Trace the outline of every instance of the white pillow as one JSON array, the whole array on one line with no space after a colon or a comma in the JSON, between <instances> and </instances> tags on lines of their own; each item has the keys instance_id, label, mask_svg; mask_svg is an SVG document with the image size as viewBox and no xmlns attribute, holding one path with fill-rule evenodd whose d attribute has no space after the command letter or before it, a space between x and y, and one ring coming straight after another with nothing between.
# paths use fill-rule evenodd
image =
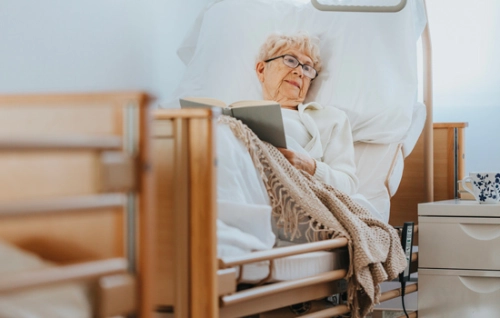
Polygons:
<instances>
[{"instance_id":1,"label":"white pillow","mask_svg":"<svg viewBox=\"0 0 500 318\"><path fill-rule=\"evenodd\" d=\"M187 65L186 71L170 102L162 107L169 108L178 108L178 98L188 96L214 97L229 103L239 100L262 98L261 87L254 70L258 49L270 33L276 31L288 34L303 30L320 38L320 47L324 68L314 81L306 101L316 101L325 106L336 106L345 111L350 119L355 141L386 143L399 141L403 138L411 123L413 105L417 97L417 80L416 43L425 23L422 0L409 0L407 6L400 13L363 13L323 12L316 9L309 3L296 0L219 0L212 4L202 13L178 50L178 55Z\"/></svg>"}]
</instances>

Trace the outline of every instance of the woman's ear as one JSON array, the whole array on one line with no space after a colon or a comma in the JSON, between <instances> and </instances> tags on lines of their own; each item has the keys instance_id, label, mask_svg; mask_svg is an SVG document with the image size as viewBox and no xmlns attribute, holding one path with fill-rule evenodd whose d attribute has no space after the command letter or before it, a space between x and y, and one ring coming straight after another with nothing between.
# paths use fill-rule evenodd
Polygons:
<instances>
[{"instance_id":1,"label":"woman's ear","mask_svg":"<svg viewBox=\"0 0 500 318\"><path fill-rule=\"evenodd\" d=\"M259 61L256 65L256 72L260 82L264 82L264 74L265 66L266 66L265 62L261 61Z\"/></svg>"}]
</instances>

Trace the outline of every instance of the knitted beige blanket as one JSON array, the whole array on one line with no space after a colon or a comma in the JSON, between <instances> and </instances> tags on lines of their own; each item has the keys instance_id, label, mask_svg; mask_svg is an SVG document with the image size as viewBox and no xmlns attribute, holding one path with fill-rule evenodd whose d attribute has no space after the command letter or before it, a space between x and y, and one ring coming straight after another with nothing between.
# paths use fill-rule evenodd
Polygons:
<instances>
[{"instance_id":1,"label":"knitted beige blanket","mask_svg":"<svg viewBox=\"0 0 500 318\"><path fill-rule=\"evenodd\" d=\"M394 279L406 267L406 261L396 229L372 217L366 209L351 200L349 196L293 167L275 147L262 141L245 125L231 117L221 116L218 122L228 124L235 136L245 144L266 186L273 209L273 214L279 218L278 223L284 226L284 231L293 237L302 235L298 232L299 221L305 219L309 220L308 239L315 240L343 237L348 238L348 248L350 259L348 272L346 278L348 282L348 303L353 318L363 317L370 312L379 300L380 292L379 283Z\"/></svg>"}]
</instances>

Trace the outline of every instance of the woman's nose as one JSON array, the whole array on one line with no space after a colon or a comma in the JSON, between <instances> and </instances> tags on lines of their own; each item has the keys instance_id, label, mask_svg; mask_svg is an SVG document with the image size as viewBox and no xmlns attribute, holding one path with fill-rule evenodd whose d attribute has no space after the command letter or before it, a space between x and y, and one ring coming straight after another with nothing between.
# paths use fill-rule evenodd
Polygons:
<instances>
[{"instance_id":1,"label":"woman's nose","mask_svg":"<svg viewBox=\"0 0 500 318\"><path fill-rule=\"evenodd\" d=\"M303 70L301 65L299 65L293 70L294 74L300 75L298 76L302 77L303 75Z\"/></svg>"}]
</instances>

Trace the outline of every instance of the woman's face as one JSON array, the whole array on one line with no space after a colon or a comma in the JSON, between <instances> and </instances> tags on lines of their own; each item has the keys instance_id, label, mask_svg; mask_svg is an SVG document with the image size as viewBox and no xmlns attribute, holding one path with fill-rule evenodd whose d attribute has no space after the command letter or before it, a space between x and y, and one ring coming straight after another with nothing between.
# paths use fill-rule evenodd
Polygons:
<instances>
[{"instance_id":1,"label":"woman's face","mask_svg":"<svg viewBox=\"0 0 500 318\"><path fill-rule=\"evenodd\" d=\"M281 104L281 107L295 109L297 109L298 104L303 102L307 93L311 83L311 79L303 74L302 67L290 68L283 63L283 58L279 58L272 61L266 62L261 61L257 63L256 70L258 77L262 85L264 100L273 100ZM313 66L312 59L307 55L296 49L287 49L275 55L278 56L286 54L294 56L302 64L307 64Z\"/></svg>"}]
</instances>

